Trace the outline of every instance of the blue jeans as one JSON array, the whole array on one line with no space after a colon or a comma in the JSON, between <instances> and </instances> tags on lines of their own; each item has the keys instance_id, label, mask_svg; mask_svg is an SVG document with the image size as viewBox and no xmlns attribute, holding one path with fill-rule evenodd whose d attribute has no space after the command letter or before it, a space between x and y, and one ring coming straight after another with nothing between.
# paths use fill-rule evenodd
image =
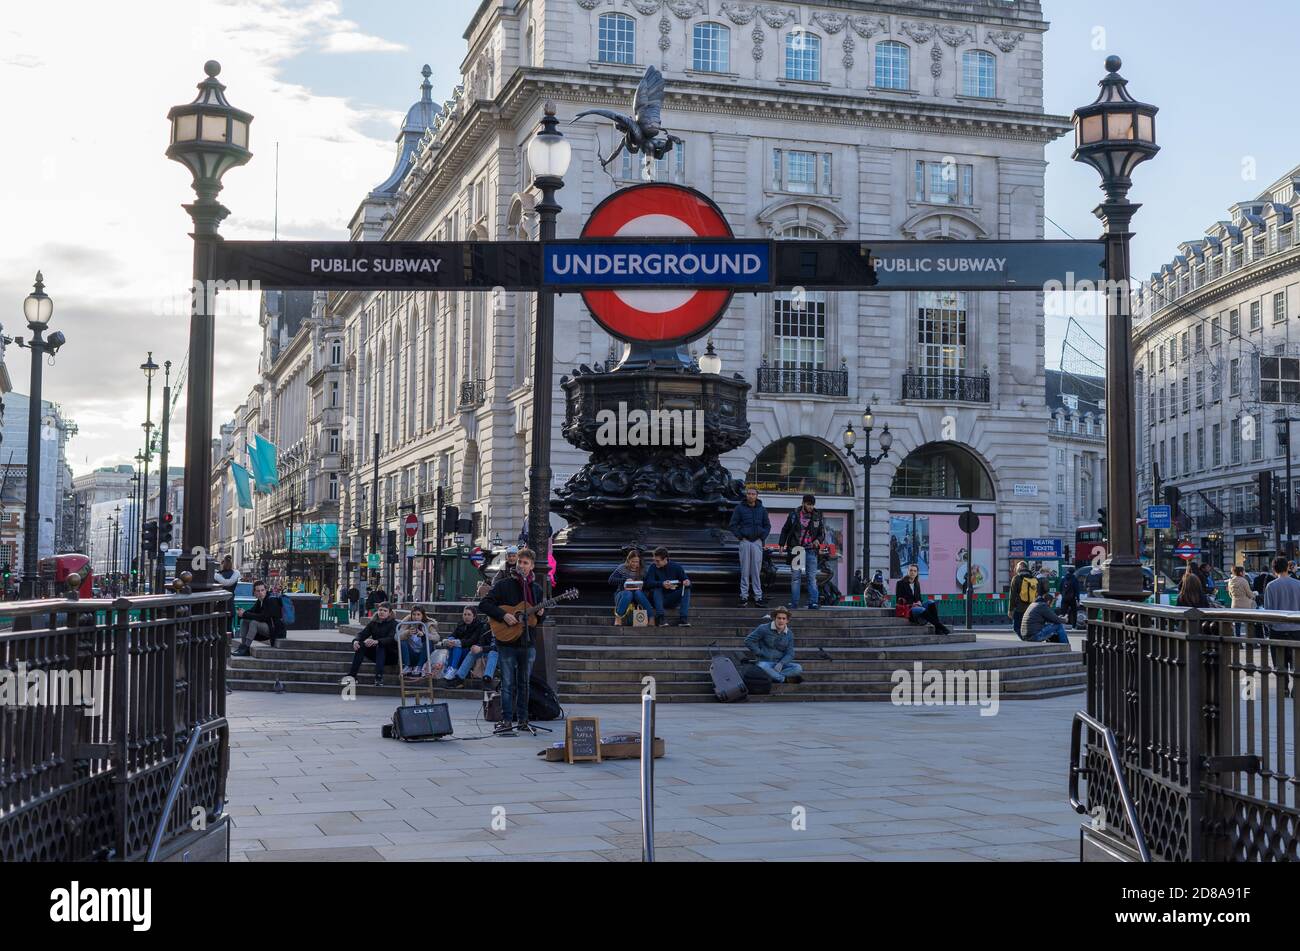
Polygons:
<instances>
[{"instance_id":1,"label":"blue jeans","mask_svg":"<svg viewBox=\"0 0 1300 951\"><path fill-rule=\"evenodd\" d=\"M785 665L781 671L777 671L773 662L765 661L759 661L755 664L761 669L774 681L780 683L785 681L787 677L802 674L802 666L796 662L791 662Z\"/></svg>"},{"instance_id":2,"label":"blue jeans","mask_svg":"<svg viewBox=\"0 0 1300 951\"><path fill-rule=\"evenodd\" d=\"M426 645L422 641L415 647L410 639L400 641L400 650L403 669L422 665L427 658L428 654Z\"/></svg>"},{"instance_id":3,"label":"blue jeans","mask_svg":"<svg viewBox=\"0 0 1300 951\"><path fill-rule=\"evenodd\" d=\"M526 720L528 716L529 688L529 680L535 656L535 648L531 646L524 647L520 644L497 643L500 656L502 688L501 692L503 721L513 722L517 719Z\"/></svg>"},{"instance_id":4,"label":"blue jeans","mask_svg":"<svg viewBox=\"0 0 1300 951\"><path fill-rule=\"evenodd\" d=\"M1054 624L1049 623L1044 625L1037 635L1030 636L1029 641L1036 642L1053 641L1068 645L1069 641L1063 624L1058 623Z\"/></svg>"},{"instance_id":5,"label":"blue jeans","mask_svg":"<svg viewBox=\"0 0 1300 951\"><path fill-rule=\"evenodd\" d=\"M792 570L792 598L791 607L796 608L800 607L801 589L801 583L806 577L809 590L809 607L819 605L819 594L816 578L818 571L818 560L814 549L806 548L804 556L804 571L800 572Z\"/></svg>"},{"instance_id":6,"label":"blue jeans","mask_svg":"<svg viewBox=\"0 0 1300 951\"><path fill-rule=\"evenodd\" d=\"M622 590L615 594L615 615L620 618L626 615L630 606L634 602L648 612L652 612L653 608L650 602L642 591Z\"/></svg>"},{"instance_id":7,"label":"blue jeans","mask_svg":"<svg viewBox=\"0 0 1300 951\"><path fill-rule=\"evenodd\" d=\"M458 667L454 667L449 661L446 667L445 679L467 679L478 657L487 656L483 675L486 679L493 677L497 667L499 656L497 651L491 651L484 654L475 654L467 650Z\"/></svg>"},{"instance_id":8,"label":"blue jeans","mask_svg":"<svg viewBox=\"0 0 1300 951\"><path fill-rule=\"evenodd\" d=\"M654 611L656 620L661 621L665 619L665 608L679 607L679 614L681 621L689 620L689 609L690 591L688 587L680 586L676 590L668 591L660 587L653 589L653 595Z\"/></svg>"}]
</instances>

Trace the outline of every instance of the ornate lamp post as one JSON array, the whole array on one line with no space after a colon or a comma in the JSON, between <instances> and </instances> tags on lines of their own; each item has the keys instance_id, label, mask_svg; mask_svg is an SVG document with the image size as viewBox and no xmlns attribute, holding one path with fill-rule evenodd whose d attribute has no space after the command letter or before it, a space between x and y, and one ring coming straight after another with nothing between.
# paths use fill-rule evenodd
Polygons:
<instances>
[{"instance_id":1,"label":"ornate lamp post","mask_svg":"<svg viewBox=\"0 0 1300 951\"><path fill-rule=\"evenodd\" d=\"M550 536L551 438L553 374L554 294L543 288L538 294L536 339L534 348L533 393L528 523L530 546L533 550L543 579L550 579L547 569ZM527 153L529 164L534 174L534 184L541 192L541 201L535 206L539 216L539 240L544 242L556 238L556 221L561 208L556 201L556 193L564 184L563 178L571 160L571 146L559 131L554 103L548 101L545 105L541 128L528 144ZM543 586L549 593L549 580L543 580Z\"/></svg>"},{"instance_id":2,"label":"ornate lamp post","mask_svg":"<svg viewBox=\"0 0 1300 951\"><path fill-rule=\"evenodd\" d=\"M39 584L39 563L40 491L42 408L42 372L44 356L54 354L64 341L63 334L56 332L47 341L43 336L52 316L53 300L45 294L42 274L37 271L33 292L24 299L23 314L31 333L26 343L19 337L16 343L31 350L30 390L28 413L26 491L25 497L23 571L21 597L26 599L37 598Z\"/></svg>"},{"instance_id":3,"label":"ornate lamp post","mask_svg":"<svg viewBox=\"0 0 1300 951\"><path fill-rule=\"evenodd\" d=\"M213 420L214 293L209 291L213 250L219 239L219 224L230 212L217 201L224 174L252 158L248 146L251 115L231 106L224 94L225 86L217 80L221 66L214 60L205 63L206 79L198 84L198 95L192 102L172 108L168 114L172 133L166 157L185 165L191 171L197 201L184 206L194 224L193 297L189 343L189 384L185 436L185 474L182 554L178 560L177 576L184 570L192 571L195 591L207 588L208 568L212 424ZM203 554L202 570L194 570L192 563L196 548Z\"/></svg>"},{"instance_id":4,"label":"ornate lamp post","mask_svg":"<svg viewBox=\"0 0 1300 951\"><path fill-rule=\"evenodd\" d=\"M864 412L862 417L864 438L863 453L859 454L853 450L858 436L850 422L843 436L843 442L846 454L853 460L864 467L864 515L862 531L863 541L863 582L869 584L870 560L871 490L871 470L883 461L888 454L892 445L893 437L887 424L883 428L879 438L881 452L873 456L871 452L871 437L874 421L873 410L869 406Z\"/></svg>"},{"instance_id":5,"label":"ornate lamp post","mask_svg":"<svg viewBox=\"0 0 1300 951\"><path fill-rule=\"evenodd\" d=\"M1129 245L1132 237L1129 224L1140 205L1127 200L1133 169L1159 152L1154 129L1157 107L1136 101L1127 91L1127 81L1120 76L1121 58L1112 55L1105 60L1107 74L1099 83L1101 91L1095 102L1074 111L1076 142L1073 159L1091 166L1100 173L1105 200L1093 211L1104 227L1107 316L1106 335L1107 484L1111 549L1103 568L1102 591L1105 596L1139 600L1144 597L1141 565L1137 547L1134 390L1131 336Z\"/></svg>"}]
</instances>

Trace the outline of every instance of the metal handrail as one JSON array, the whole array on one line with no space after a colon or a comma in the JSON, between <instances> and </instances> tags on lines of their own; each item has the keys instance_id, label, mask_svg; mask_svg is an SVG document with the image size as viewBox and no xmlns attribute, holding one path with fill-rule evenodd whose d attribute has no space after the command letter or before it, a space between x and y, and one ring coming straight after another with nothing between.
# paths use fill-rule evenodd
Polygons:
<instances>
[{"instance_id":1,"label":"metal handrail","mask_svg":"<svg viewBox=\"0 0 1300 951\"><path fill-rule=\"evenodd\" d=\"M1079 776L1090 776L1093 770L1079 766L1079 756L1081 751L1082 725L1087 725L1103 736L1124 809L1135 838L1141 861L1145 863L1151 862L1151 856L1136 812L1136 808L1123 777L1117 742L1113 731L1099 720L1082 711L1076 711L1072 720L1071 735L1071 755L1069 779L1069 803L1078 814L1087 814L1087 807L1079 798Z\"/></svg>"},{"instance_id":2,"label":"metal handrail","mask_svg":"<svg viewBox=\"0 0 1300 951\"><path fill-rule=\"evenodd\" d=\"M169 789L162 813L153 835L146 862L156 861L170 817L179 796L180 790L197 747L200 736L211 729L223 727L228 723L224 717L210 722L196 724L191 734L176 774Z\"/></svg>"},{"instance_id":3,"label":"metal handrail","mask_svg":"<svg viewBox=\"0 0 1300 951\"><path fill-rule=\"evenodd\" d=\"M644 862L654 863L654 748L655 726L655 698L652 685L642 696L641 739L641 771L642 793L641 812L643 845L642 849Z\"/></svg>"}]
</instances>

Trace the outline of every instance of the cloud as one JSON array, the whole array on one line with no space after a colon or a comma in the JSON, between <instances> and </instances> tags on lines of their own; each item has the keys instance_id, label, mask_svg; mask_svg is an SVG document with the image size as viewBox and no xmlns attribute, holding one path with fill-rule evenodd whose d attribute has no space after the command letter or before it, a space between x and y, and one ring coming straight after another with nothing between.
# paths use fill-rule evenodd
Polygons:
<instances>
[{"instance_id":1,"label":"cloud","mask_svg":"<svg viewBox=\"0 0 1300 951\"><path fill-rule=\"evenodd\" d=\"M354 31L338 31L326 36L322 49L325 53L394 52L406 51L407 47L402 44L388 41L378 37Z\"/></svg>"},{"instance_id":2,"label":"cloud","mask_svg":"<svg viewBox=\"0 0 1300 951\"><path fill-rule=\"evenodd\" d=\"M168 108L192 99L206 59L218 59L230 102L256 116L251 128L252 162L227 174L220 199L232 212L221 228L225 238L270 239L276 206L275 150L280 145L279 235L344 240L358 201L392 168L394 123L382 137L374 136L377 109L285 80L286 62L303 53L387 41L368 37L329 0L137 0L126 23L117 5L79 4L76 30L68 30L66 8L59 4L7 4L0 62L0 88L29 91L5 99L5 128L23 130L20 147L0 149L0 202L8 221L24 225L0 230L0 306L7 334L24 333L16 308L40 268L56 307L51 327L67 334L68 344L44 374L44 394L81 426L67 454L75 471L131 459L139 446L145 411L145 379L138 367L150 349L156 362L172 359L174 378L186 356L189 320L184 308L192 265L191 223L181 204L194 200L187 171L165 158ZM214 386L214 423L226 420L256 381L261 343L256 296L247 293L232 312L218 318ZM72 122L65 104L83 101L109 41L113 46L111 108L78 110ZM28 353L11 346L5 354L17 391L27 391ZM173 418L172 458L183 459L184 395ZM39 49L43 62L33 63L9 51ZM155 378L152 413L158 421L161 376Z\"/></svg>"}]
</instances>

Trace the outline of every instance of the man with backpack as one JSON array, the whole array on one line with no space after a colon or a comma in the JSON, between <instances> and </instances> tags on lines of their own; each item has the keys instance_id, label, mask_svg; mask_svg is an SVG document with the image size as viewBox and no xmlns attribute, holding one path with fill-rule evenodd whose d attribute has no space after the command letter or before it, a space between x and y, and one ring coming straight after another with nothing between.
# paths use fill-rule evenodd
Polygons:
<instances>
[{"instance_id":1,"label":"man with backpack","mask_svg":"<svg viewBox=\"0 0 1300 951\"><path fill-rule=\"evenodd\" d=\"M795 655L793 636L789 628L790 612L786 607L779 607L773 612L770 622L759 625L745 639L745 645L756 659L756 666L776 683L802 683L802 666L793 660Z\"/></svg>"},{"instance_id":2,"label":"man with backpack","mask_svg":"<svg viewBox=\"0 0 1300 951\"><path fill-rule=\"evenodd\" d=\"M1012 623L1013 630L1019 635L1024 614L1037 599L1039 584L1026 562L1022 561L1017 564L1017 571L1010 584L1008 608Z\"/></svg>"},{"instance_id":3,"label":"man with backpack","mask_svg":"<svg viewBox=\"0 0 1300 951\"><path fill-rule=\"evenodd\" d=\"M825 536L825 527L822 513L815 506L815 495L804 494L801 506L789 514L782 528L779 540L780 546L792 555L791 571L792 587L791 608L799 609L802 583L806 581L809 594L809 608L816 611L820 606L817 580L818 568L818 555ZM795 549L802 549L802 571L798 568L794 554Z\"/></svg>"}]
</instances>

